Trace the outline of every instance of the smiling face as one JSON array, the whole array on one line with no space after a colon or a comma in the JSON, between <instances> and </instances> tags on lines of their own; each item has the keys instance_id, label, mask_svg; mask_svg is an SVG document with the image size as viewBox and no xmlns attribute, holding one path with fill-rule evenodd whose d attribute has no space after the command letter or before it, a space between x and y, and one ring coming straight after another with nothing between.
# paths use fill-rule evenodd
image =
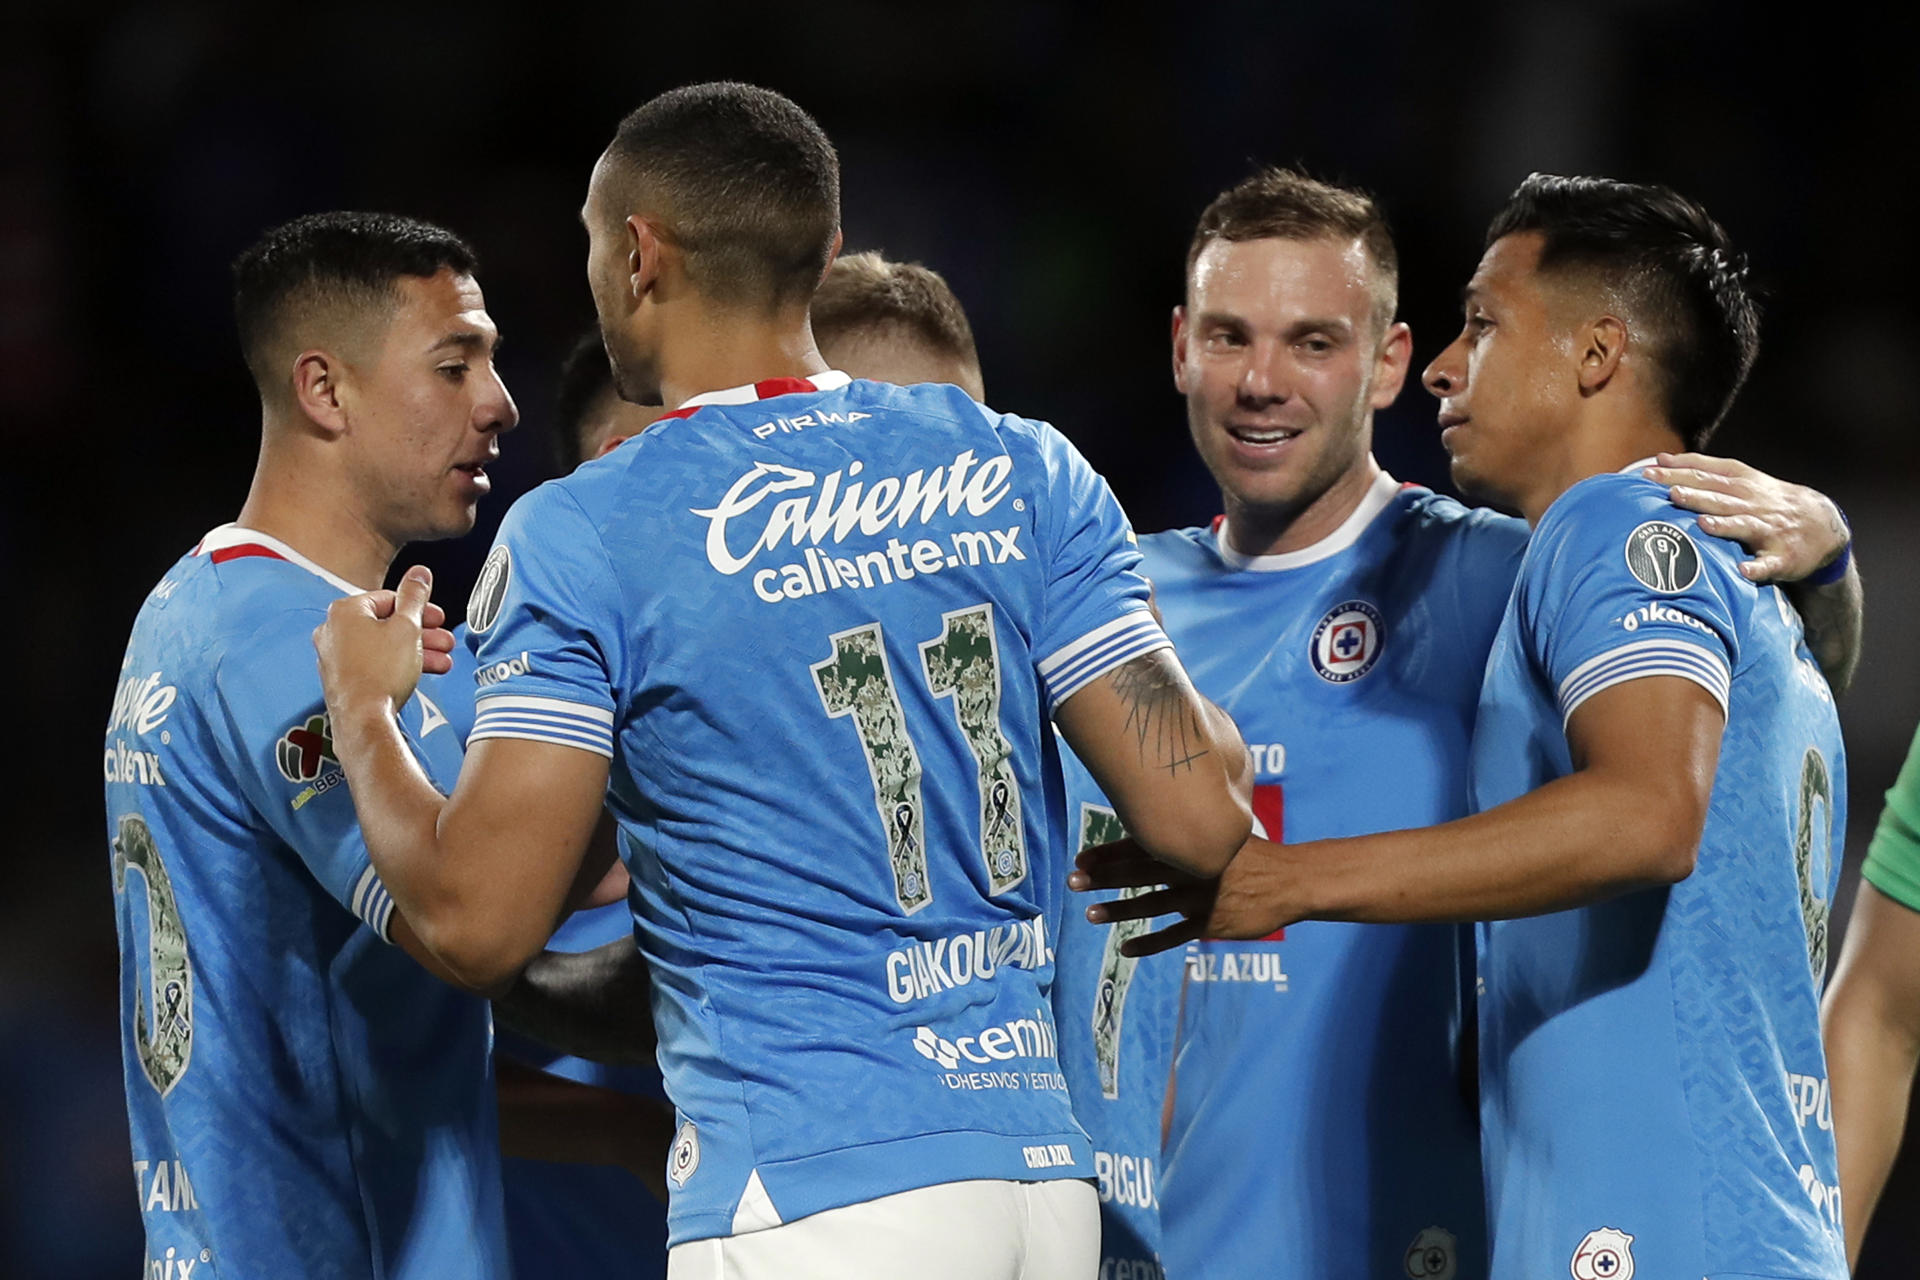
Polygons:
<instances>
[{"instance_id":1,"label":"smiling face","mask_svg":"<svg viewBox=\"0 0 1920 1280\"><path fill-rule=\"evenodd\" d=\"M1453 478L1462 491L1520 511L1528 506L1525 495L1558 474L1557 457L1571 440L1580 402L1579 361L1563 298L1537 269L1544 238L1535 231L1503 236L1489 246L1465 292L1465 322L1461 334L1427 367L1422 380L1441 401L1442 443L1451 456Z\"/></svg>"},{"instance_id":2,"label":"smiling face","mask_svg":"<svg viewBox=\"0 0 1920 1280\"><path fill-rule=\"evenodd\" d=\"M474 526L479 500L490 488L484 466L498 455L498 435L517 424L518 412L493 363L499 335L486 310L481 290L473 278L445 268L432 277L401 276L393 285L398 301L376 347L355 364L341 391L351 480L376 531L394 543L463 535Z\"/></svg>"},{"instance_id":3,"label":"smiling face","mask_svg":"<svg viewBox=\"0 0 1920 1280\"><path fill-rule=\"evenodd\" d=\"M1405 371L1407 334L1404 325L1383 326L1375 316L1373 266L1361 240L1325 237L1312 239L1214 240L1199 254L1189 278L1187 304L1174 313L1174 382L1187 399L1190 430L1200 455L1221 488L1231 530L1283 532L1345 480L1367 482L1372 410L1392 403Z\"/></svg>"}]
</instances>

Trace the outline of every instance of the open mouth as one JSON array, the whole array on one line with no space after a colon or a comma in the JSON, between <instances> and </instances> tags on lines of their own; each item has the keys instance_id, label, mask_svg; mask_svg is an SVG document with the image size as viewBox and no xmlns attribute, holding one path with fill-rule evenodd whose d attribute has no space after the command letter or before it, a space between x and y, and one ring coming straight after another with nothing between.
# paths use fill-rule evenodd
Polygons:
<instances>
[{"instance_id":1,"label":"open mouth","mask_svg":"<svg viewBox=\"0 0 1920 1280\"><path fill-rule=\"evenodd\" d=\"M1281 444L1303 434L1303 429L1278 426L1256 426L1228 424L1226 429L1235 439L1247 444L1260 446Z\"/></svg>"}]
</instances>

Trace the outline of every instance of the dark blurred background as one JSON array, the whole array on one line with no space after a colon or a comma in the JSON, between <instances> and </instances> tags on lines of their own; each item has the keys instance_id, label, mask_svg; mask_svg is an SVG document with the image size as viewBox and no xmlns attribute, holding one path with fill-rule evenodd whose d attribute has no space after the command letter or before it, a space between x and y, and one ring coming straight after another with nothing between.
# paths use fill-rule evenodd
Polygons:
<instances>
[{"instance_id":1,"label":"dark blurred background","mask_svg":"<svg viewBox=\"0 0 1920 1280\"><path fill-rule=\"evenodd\" d=\"M1869 585L1868 657L1842 710L1849 736L1852 810L1843 915L1872 824L1920 714L1915 510L1916 184L1904 178L1920 123L1913 31L1886 29L1869 9L1765 19L1756 5L1643 1L1430 6L1217 0L1140 9L1003 3L965 7L541 4L505 9L18 5L0 23L0 563L14 605L5 664L26 711L3 804L12 846L0 919L0 1231L13 1275L129 1276L142 1257L120 1080L114 936L97 758L128 623L162 569L240 507L256 453L257 407L236 349L227 302L227 261L270 223L328 207L396 210L448 223L477 244L490 311L509 339L501 364L524 413L472 540L423 550L447 602L461 601L494 525L514 496L543 477L550 386L560 354L592 320L577 213L591 164L623 112L676 83L728 76L780 88L816 114L841 149L847 245L923 261L946 273L972 316L994 405L1056 422L1110 478L1142 531L1209 519L1218 500L1190 449L1168 373L1167 330L1190 226L1205 202L1257 160L1295 161L1378 192L1395 220L1419 364L1451 337L1487 216L1530 169L1666 181L1703 200L1752 256L1769 298L1763 357L1719 448L1827 490L1851 513ZM1430 397L1413 385L1380 421L1379 454L1398 477L1445 485ZM1920 1248L1920 1159L1909 1159L1890 1190L1861 1277L1911 1276Z\"/></svg>"}]
</instances>

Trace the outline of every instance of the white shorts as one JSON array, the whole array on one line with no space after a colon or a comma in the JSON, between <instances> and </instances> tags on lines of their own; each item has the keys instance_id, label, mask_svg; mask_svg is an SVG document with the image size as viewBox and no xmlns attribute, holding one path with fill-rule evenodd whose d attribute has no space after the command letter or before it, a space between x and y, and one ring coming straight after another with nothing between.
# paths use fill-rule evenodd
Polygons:
<instances>
[{"instance_id":1,"label":"white shorts","mask_svg":"<svg viewBox=\"0 0 1920 1280\"><path fill-rule=\"evenodd\" d=\"M1034 1182L971 1180L920 1188L822 1212L773 1228L681 1244L669 1250L667 1280L957 1280L1093 1280L1098 1269L1100 1230L1097 1193L1089 1182L1070 1180Z\"/></svg>"}]
</instances>

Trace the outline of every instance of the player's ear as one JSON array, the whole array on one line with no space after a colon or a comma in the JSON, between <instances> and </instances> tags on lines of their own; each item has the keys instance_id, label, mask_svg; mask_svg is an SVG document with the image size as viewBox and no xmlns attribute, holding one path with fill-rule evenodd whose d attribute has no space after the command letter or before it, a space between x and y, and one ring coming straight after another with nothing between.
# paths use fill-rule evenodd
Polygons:
<instances>
[{"instance_id":1,"label":"player's ear","mask_svg":"<svg viewBox=\"0 0 1920 1280\"><path fill-rule=\"evenodd\" d=\"M1592 394L1604 389L1618 371L1628 345L1629 333L1623 321L1611 315L1602 315L1576 334L1576 340L1581 344L1578 377L1582 394Z\"/></svg>"},{"instance_id":2,"label":"player's ear","mask_svg":"<svg viewBox=\"0 0 1920 1280\"><path fill-rule=\"evenodd\" d=\"M844 241L843 233L840 229L836 229L825 266L821 272L820 281L824 281L841 252Z\"/></svg>"},{"instance_id":3,"label":"player's ear","mask_svg":"<svg viewBox=\"0 0 1920 1280\"><path fill-rule=\"evenodd\" d=\"M636 304L658 281L661 273L664 242L651 223L637 215L629 215L624 225L627 238L627 251L628 287L631 297Z\"/></svg>"},{"instance_id":4,"label":"player's ear","mask_svg":"<svg viewBox=\"0 0 1920 1280\"><path fill-rule=\"evenodd\" d=\"M1376 358L1376 367L1369 404L1372 409L1384 409L1391 405L1401 392L1410 367L1412 348L1410 327L1405 322L1395 322L1388 328L1379 345Z\"/></svg>"},{"instance_id":5,"label":"player's ear","mask_svg":"<svg viewBox=\"0 0 1920 1280\"><path fill-rule=\"evenodd\" d=\"M323 350L310 349L300 353L295 359L292 381L292 395L301 415L330 436L342 434L346 427L346 415L342 403L343 394L342 379L344 365L338 358Z\"/></svg>"},{"instance_id":6,"label":"player's ear","mask_svg":"<svg viewBox=\"0 0 1920 1280\"><path fill-rule=\"evenodd\" d=\"M1184 395L1189 391L1185 370L1187 334L1186 329L1186 315L1184 305L1177 305L1172 309L1171 324L1171 348L1173 379L1177 390Z\"/></svg>"}]
</instances>

